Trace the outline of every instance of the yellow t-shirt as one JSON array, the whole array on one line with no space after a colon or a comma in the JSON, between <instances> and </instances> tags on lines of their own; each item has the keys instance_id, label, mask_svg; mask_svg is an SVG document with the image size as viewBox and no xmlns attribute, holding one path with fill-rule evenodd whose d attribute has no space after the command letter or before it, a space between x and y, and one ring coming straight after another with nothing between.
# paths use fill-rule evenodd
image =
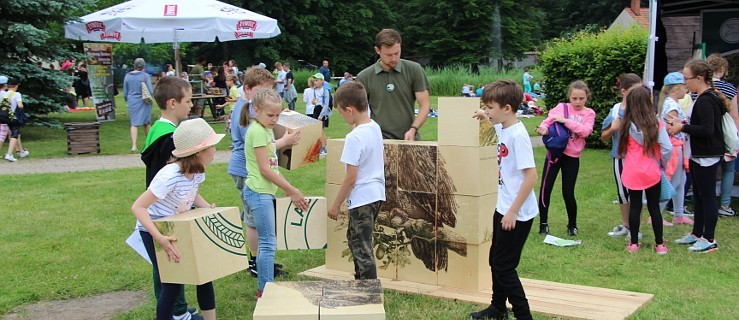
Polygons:
<instances>
[{"instance_id":1,"label":"yellow t-shirt","mask_svg":"<svg viewBox=\"0 0 739 320\"><path fill-rule=\"evenodd\" d=\"M237 100L240 98L240 94L238 88L235 86L233 86L229 88L228 95L229 98ZM224 108L226 114L230 114L231 110L232 110L234 105L235 105L235 101L231 101L233 102L227 102Z\"/></svg>"},{"instance_id":2,"label":"yellow t-shirt","mask_svg":"<svg viewBox=\"0 0 739 320\"><path fill-rule=\"evenodd\" d=\"M257 193L264 193L274 195L277 190L277 186L260 174L259 167L256 157L255 148L260 147L267 147L269 165L270 169L279 174L278 161L273 130L265 128L257 121L253 121L247 130L244 151L246 159L247 176L246 185L253 191Z\"/></svg>"}]
</instances>

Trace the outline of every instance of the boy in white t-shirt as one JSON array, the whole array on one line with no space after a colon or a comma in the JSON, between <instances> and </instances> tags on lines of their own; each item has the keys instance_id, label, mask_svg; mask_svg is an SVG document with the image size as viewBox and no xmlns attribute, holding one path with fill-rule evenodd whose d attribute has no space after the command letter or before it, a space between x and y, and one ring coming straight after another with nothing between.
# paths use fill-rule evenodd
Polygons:
<instances>
[{"instance_id":1,"label":"boy in white t-shirt","mask_svg":"<svg viewBox=\"0 0 739 320\"><path fill-rule=\"evenodd\" d=\"M23 148L21 140L21 134L20 130L23 125L16 123L10 123L8 126L9 146L3 159L13 162L18 161L13 155L13 151L17 149L20 151L20 157L24 158L29 155L29 151ZM23 109L24 107L21 93L17 92L20 82L17 78L9 78L7 83L9 90L6 92L0 92L0 101L4 99L8 99L11 107L11 112L15 113L17 108Z\"/></svg>"},{"instance_id":2,"label":"boy in white t-shirt","mask_svg":"<svg viewBox=\"0 0 739 320\"><path fill-rule=\"evenodd\" d=\"M328 210L328 216L332 219L337 220L340 206L345 200L349 210L349 225L347 234L348 244L353 256L355 271L355 279L377 279L377 273L373 250L373 235L374 225L382 205L385 200L384 149L382 135L379 125L371 119L368 113L368 99L363 85L357 82L349 82L339 87L334 97L334 103L338 108L344 120L354 128L347 136L341 158L341 162L345 164L346 174L335 200Z\"/></svg>"},{"instance_id":3,"label":"boy in white t-shirt","mask_svg":"<svg viewBox=\"0 0 739 320\"><path fill-rule=\"evenodd\" d=\"M499 80L485 87L481 99L485 105L484 114L479 111L474 115L479 119L486 118L493 124L499 138L498 147L498 164L499 168L497 204L493 222L493 236L489 256L489 262L492 270L493 290L491 305L485 309L470 314L472 319L507 319L506 299L511 303L516 319L532 319L528 302L516 270L521 258L521 253L532 226L533 220L538 214L538 208L533 189L537 176L531 142L525 126L516 118L516 111L523 93L521 86L510 80Z\"/></svg>"}]
</instances>

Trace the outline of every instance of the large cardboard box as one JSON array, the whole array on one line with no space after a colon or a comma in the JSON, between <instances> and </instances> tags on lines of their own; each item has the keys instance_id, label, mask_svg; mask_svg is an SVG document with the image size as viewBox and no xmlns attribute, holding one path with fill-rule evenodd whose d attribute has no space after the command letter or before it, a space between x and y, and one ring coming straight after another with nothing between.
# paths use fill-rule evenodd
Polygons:
<instances>
[{"instance_id":1,"label":"large cardboard box","mask_svg":"<svg viewBox=\"0 0 739 320\"><path fill-rule=\"evenodd\" d=\"M326 184L336 184L340 185L342 183L346 173L345 166L340 160L344 145L346 139L330 139L327 141L326 172Z\"/></svg>"},{"instance_id":2,"label":"large cardboard box","mask_svg":"<svg viewBox=\"0 0 739 320\"><path fill-rule=\"evenodd\" d=\"M497 200L497 193L480 196L452 195L439 194L437 202L443 204L438 206L439 217L443 217L446 213L446 211L451 210L454 218L454 224L437 222L437 237L439 240L472 244L476 245L491 240L492 236L493 217ZM446 206L442 203L450 203Z\"/></svg>"},{"instance_id":3,"label":"large cardboard box","mask_svg":"<svg viewBox=\"0 0 739 320\"><path fill-rule=\"evenodd\" d=\"M498 167L497 146L475 147L445 146L438 146L438 152L439 182L440 188L439 193L449 193L458 195L481 196L497 192L498 186ZM451 184L449 187L444 184Z\"/></svg>"},{"instance_id":4,"label":"large cardboard box","mask_svg":"<svg viewBox=\"0 0 739 320\"><path fill-rule=\"evenodd\" d=\"M175 246L180 255L180 259L178 263L169 260L166 253L155 241L156 253L160 273L161 281L167 283L177 283L198 285L215 280L248 268L247 251L239 208L233 207L219 207L217 208L201 208L192 210L155 221L156 226L162 234L176 238Z\"/></svg>"},{"instance_id":5,"label":"large cardboard box","mask_svg":"<svg viewBox=\"0 0 739 320\"><path fill-rule=\"evenodd\" d=\"M385 318L383 291L379 280L368 280L346 281L328 280L324 281L268 282L263 294L258 301L252 319L259 320L296 319L301 320L328 319L380 320Z\"/></svg>"},{"instance_id":6,"label":"large cardboard box","mask_svg":"<svg viewBox=\"0 0 739 320\"><path fill-rule=\"evenodd\" d=\"M321 145L320 140L322 133L322 122L297 112L291 111L285 111L280 114L277 124L274 129L275 139L280 139L286 132L293 132L300 129L300 140L297 145L291 146L278 150L278 161L280 166L290 170L318 161L320 156L320 149Z\"/></svg>"},{"instance_id":7,"label":"large cardboard box","mask_svg":"<svg viewBox=\"0 0 739 320\"><path fill-rule=\"evenodd\" d=\"M438 285L457 288L465 290L478 292L484 290L491 290L492 286L492 277L488 259L491 240L478 245L474 245L461 243L451 243L448 245L457 247L460 253L463 247L466 253L463 255L456 252L448 254L448 268L439 270L438 275Z\"/></svg>"},{"instance_id":8,"label":"large cardboard box","mask_svg":"<svg viewBox=\"0 0 739 320\"><path fill-rule=\"evenodd\" d=\"M439 115L438 126L438 142L439 146L465 146L469 147L490 146L494 145L497 140L495 133L490 124L487 120L478 120L472 117L473 113L481 107L479 97L439 97L438 102Z\"/></svg>"},{"instance_id":9,"label":"large cardboard box","mask_svg":"<svg viewBox=\"0 0 739 320\"><path fill-rule=\"evenodd\" d=\"M327 228L327 247L325 253L326 268L329 269L349 272L354 273L354 267L352 255L347 242L347 232L349 220L347 205L341 204L340 213L337 220L328 219ZM381 222L383 217L387 217L387 212L381 212L376 225L374 236L375 242L374 253L378 276L393 279L397 279L397 253L396 248L393 244L396 238L396 230L383 226ZM326 184L326 190L325 194L329 205L333 202L341 185Z\"/></svg>"},{"instance_id":10,"label":"large cardboard box","mask_svg":"<svg viewBox=\"0 0 739 320\"><path fill-rule=\"evenodd\" d=\"M300 282L267 282L262 296L257 302L253 315L253 320L281 320L285 319L308 320L319 320L319 314L320 302L322 297L323 281L302 281Z\"/></svg>"},{"instance_id":11,"label":"large cardboard box","mask_svg":"<svg viewBox=\"0 0 739 320\"><path fill-rule=\"evenodd\" d=\"M276 199L276 222L277 250L318 249L322 249L326 248L327 242L326 232L327 224L327 207L326 198L322 197L306 197L309 207L308 211L303 211L293 205L292 200L288 197L281 197Z\"/></svg>"}]
</instances>

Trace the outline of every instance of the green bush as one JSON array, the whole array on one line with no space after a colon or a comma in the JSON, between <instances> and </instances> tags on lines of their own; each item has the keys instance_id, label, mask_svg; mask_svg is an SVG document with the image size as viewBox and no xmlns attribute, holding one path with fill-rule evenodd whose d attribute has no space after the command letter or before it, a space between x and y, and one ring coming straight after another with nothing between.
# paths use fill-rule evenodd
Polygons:
<instances>
[{"instance_id":1,"label":"green bush","mask_svg":"<svg viewBox=\"0 0 739 320\"><path fill-rule=\"evenodd\" d=\"M568 39L556 39L550 42L540 55L540 69L546 82L547 104L553 106L562 101L568 101L566 94L570 83L576 80L582 80L587 83L591 91L587 106L596 111L595 130L588 140L588 145L595 147L605 147L604 143L599 140L601 124L610 109L619 99L613 89L617 77L625 73L643 74L645 60L647 49L648 32L640 27L635 26L628 29L620 29L595 33L581 32Z\"/></svg>"}]
</instances>

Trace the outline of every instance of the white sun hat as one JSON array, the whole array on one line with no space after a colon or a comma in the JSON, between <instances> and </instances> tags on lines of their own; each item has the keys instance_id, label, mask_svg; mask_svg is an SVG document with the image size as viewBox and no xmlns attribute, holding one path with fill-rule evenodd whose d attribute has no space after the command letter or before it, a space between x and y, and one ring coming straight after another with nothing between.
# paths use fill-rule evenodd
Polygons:
<instances>
[{"instance_id":1,"label":"white sun hat","mask_svg":"<svg viewBox=\"0 0 739 320\"><path fill-rule=\"evenodd\" d=\"M201 118L191 119L193 120L182 121L173 134L175 149L172 153L175 157L181 158L189 156L215 145L221 141L225 134L217 134L207 122Z\"/></svg>"}]
</instances>

